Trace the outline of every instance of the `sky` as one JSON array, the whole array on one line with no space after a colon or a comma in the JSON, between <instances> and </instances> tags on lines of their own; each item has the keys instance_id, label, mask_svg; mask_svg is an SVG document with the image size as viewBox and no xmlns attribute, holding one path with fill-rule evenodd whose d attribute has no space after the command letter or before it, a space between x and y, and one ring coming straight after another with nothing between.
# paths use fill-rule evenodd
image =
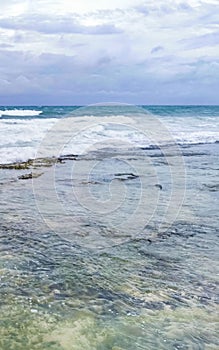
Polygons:
<instances>
[{"instance_id":1,"label":"sky","mask_svg":"<svg viewBox=\"0 0 219 350\"><path fill-rule=\"evenodd\" d=\"M83 105L104 102L116 102L136 104L219 104L219 0L52 0L0 0L0 105Z\"/></svg>"}]
</instances>

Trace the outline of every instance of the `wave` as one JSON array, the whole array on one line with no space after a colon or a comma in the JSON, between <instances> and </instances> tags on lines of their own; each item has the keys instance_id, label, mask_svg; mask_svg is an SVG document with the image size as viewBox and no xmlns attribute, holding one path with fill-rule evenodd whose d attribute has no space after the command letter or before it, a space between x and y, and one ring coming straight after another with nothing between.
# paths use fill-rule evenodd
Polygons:
<instances>
[{"instance_id":1,"label":"wave","mask_svg":"<svg viewBox=\"0 0 219 350\"><path fill-rule=\"evenodd\" d=\"M35 110L16 109L10 109L8 110L0 110L0 117L4 116L19 117L30 117L37 116L43 113L43 111Z\"/></svg>"},{"instance_id":2,"label":"wave","mask_svg":"<svg viewBox=\"0 0 219 350\"><path fill-rule=\"evenodd\" d=\"M73 128L69 139L69 133L71 130L59 129L59 121L55 118L15 118L2 118L0 121L0 164L24 161L30 158L35 158L42 141L48 137L52 139L47 143L48 153L46 148L45 155L57 156L53 154L53 150L60 150L59 156L69 154L85 154L104 147L113 149L130 148L147 148L152 149L155 147L162 147L173 142L181 146L186 145L207 144L219 142L219 134L218 121L215 120L207 122L197 122L197 118L193 118L185 123L185 120L180 118L173 118L164 123L170 131L162 137L162 129L158 130L158 135L156 140L151 140L147 134L147 130L140 129L141 123L137 129L133 123L133 127L128 127L124 124L115 125L109 123L105 123L107 117L98 119L93 125L88 123L89 127L82 129L81 132L75 132ZM40 113L40 111L19 109L19 113L28 112L26 113L35 112ZM58 125L54 129L54 133L47 133L56 124ZM92 117L87 117L86 121L93 120ZM7 110L3 113L11 112L16 110ZM81 120L79 117L75 121L77 127L77 122ZM124 120L118 115L119 120Z\"/></svg>"}]
</instances>

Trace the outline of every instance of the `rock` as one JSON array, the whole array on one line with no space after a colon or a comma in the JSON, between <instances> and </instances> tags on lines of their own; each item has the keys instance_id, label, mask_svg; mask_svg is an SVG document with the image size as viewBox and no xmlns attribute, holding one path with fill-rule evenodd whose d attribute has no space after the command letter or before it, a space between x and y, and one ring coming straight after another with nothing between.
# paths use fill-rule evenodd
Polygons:
<instances>
[{"instance_id":1,"label":"rock","mask_svg":"<svg viewBox=\"0 0 219 350\"><path fill-rule=\"evenodd\" d=\"M33 172L26 174L19 176L18 175L18 179L23 180L37 178L43 174L41 173L31 173Z\"/></svg>"},{"instance_id":2,"label":"rock","mask_svg":"<svg viewBox=\"0 0 219 350\"><path fill-rule=\"evenodd\" d=\"M58 161L62 162L61 163L66 160L77 160L78 156L78 155L71 154L67 154L67 155L60 156L58 159Z\"/></svg>"},{"instance_id":3,"label":"rock","mask_svg":"<svg viewBox=\"0 0 219 350\"><path fill-rule=\"evenodd\" d=\"M161 184L160 184L155 184L155 187L159 188L161 191L163 188Z\"/></svg>"},{"instance_id":4,"label":"rock","mask_svg":"<svg viewBox=\"0 0 219 350\"><path fill-rule=\"evenodd\" d=\"M83 181L80 183L86 185L91 184L100 184L100 182L96 181Z\"/></svg>"},{"instance_id":5,"label":"rock","mask_svg":"<svg viewBox=\"0 0 219 350\"><path fill-rule=\"evenodd\" d=\"M132 173L116 173L115 176L115 178L121 181L123 181L133 179L139 178L139 176Z\"/></svg>"},{"instance_id":6,"label":"rock","mask_svg":"<svg viewBox=\"0 0 219 350\"><path fill-rule=\"evenodd\" d=\"M204 184L205 188L207 188L209 191L214 192L219 191L219 184Z\"/></svg>"},{"instance_id":7,"label":"rock","mask_svg":"<svg viewBox=\"0 0 219 350\"><path fill-rule=\"evenodd\" d=\"M26 162L16 163L4 164L0 164L0 169L17 170L22 170L29 169L32 164L32 162L33 161L29 160Z\"/></svg>"}]
</instances>

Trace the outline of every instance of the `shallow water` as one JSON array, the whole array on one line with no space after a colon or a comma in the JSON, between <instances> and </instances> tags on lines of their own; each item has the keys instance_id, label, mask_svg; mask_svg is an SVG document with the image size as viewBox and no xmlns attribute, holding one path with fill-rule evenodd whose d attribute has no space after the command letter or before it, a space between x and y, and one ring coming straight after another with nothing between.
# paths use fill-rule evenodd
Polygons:
<instances>
[{"instance_id":1,"label":"shallow water","mask_svg":"<svg viewBox=\"0 0 219 350\"><path fill-rule=\"evenodd\" d=\"M33 180L17 180L17 176L29 172L26 170L1 170L0 185L1 204L0 245L0 350L59 349L130 350L137 349L219 349L218 297L219 268L218 259L219 245L218 212L219 191L218 178L219 165L218 161L219 144L181 147L186 173L176 172L178 181L174 184L170 181L170 166L159 150L134 148L127 150L109 149L94 151L73 160L67 159L51 167L35 169L41 176ZM165 214L169 203L173 216ZM171 147L167 151L171 163ZM172 167L173 174L177 164L173 162ZM142 192L146 199L141 203ZM131 176L137 170L139 176Z\"/></svg>"}]
</instances>

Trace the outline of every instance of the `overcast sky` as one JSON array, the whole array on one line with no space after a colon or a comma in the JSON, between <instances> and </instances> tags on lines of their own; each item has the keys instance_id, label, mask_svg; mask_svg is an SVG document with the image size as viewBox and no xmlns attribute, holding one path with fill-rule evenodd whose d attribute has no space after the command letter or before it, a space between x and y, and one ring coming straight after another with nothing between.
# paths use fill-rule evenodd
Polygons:
<instances>
[{"instance_id":1,"label":"overcast sky","mask_svg":"<svg viewBox=\"0 0 219 350\"><path fill-rule=\"evenodd\" d=\"M123 102L141 104L219 104L219 0L67 0L0 0L0 105L53 104L83 104L101 102Z\"/></svg>"}]
</instances>

